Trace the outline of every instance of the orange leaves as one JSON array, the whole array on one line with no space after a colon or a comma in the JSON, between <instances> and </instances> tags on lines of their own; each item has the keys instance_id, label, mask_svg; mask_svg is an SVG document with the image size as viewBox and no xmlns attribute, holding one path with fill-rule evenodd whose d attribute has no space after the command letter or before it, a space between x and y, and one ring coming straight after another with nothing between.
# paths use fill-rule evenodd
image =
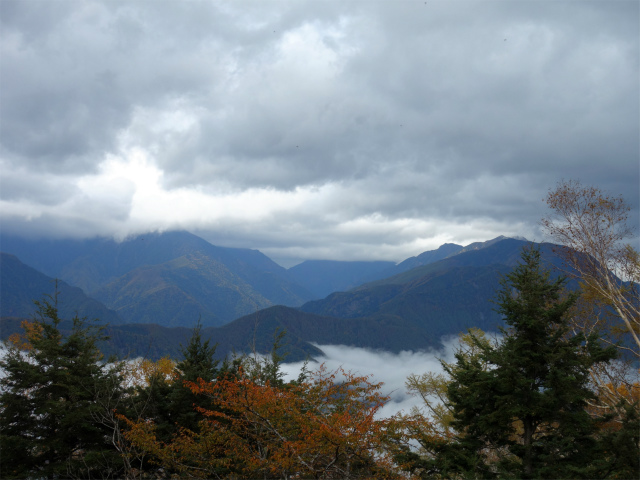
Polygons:
<instances>
[{"instance_id":1,"label":"orange leaves","mask_svg":"<svg viewBox=\"0 0 640 480\"><path fill-rule=\"evenodd\" d=\"M186 384L195 393L209 397L211 407L198 409L202 415L199 432L182 431L170 444L162 444L154 440L152 427L143 422L131 423L130 439L140 447L147 449L169 467L180 471L205 472L212 476L222 469L230 469L248 478L298 475L302 477L345 478L358 476L394 478L393 466L387 446L393 442L404 440L406 425L397 419L377 419L376 414L388 399L379 393L380 385L341 370L330 372L321 367L307 382L286 384L282 387L256 383L240 370L237 377L222 378L212 382L200 381Z\"/></svg>"},{"instance_id":2,"label":"orange leaves","mask_svg":"<svg viewBox=\"0 0 640 480\"><path fill-rule=\"evenodd\" d=\"M20 334L18 333L11 334L7 340L10 345L11 345L22 351L29 351L33 349L33 344L37 339L41 338L43 329L41 324L25 320L20 323L25 333Z\"/></svg>"},{"instance_id":3,"label":"orange leaves","mask_svg":"<svg viewBox=\"0 0 640 480\"><path fill-rule=\"evenodd\" d=\"M385 399L377 392L378 386L367 382L365 378L346 374L340 383L336 382L336 372L329 374L322 370L315 376L314 381L281 389L268 384L260 386L244 376L236 381L221 381L207 385L202 382L192 386L193 391L209 394L220 411L203 410L206 416L215 418L219 424L244 445L245 463L253 470L264 471L277 475L302 469L309 473L326 473L327 469L338 471L345 467L341 464L371 457L380 445L379 438L385 422L374 420L374 414L384 403Z\"/></svg>"},{"instance_id":4,"label":"orange leaves","mask_svg":"<svg viewBox=\"0 0 640 480\"><path fill-rule=\"evenodd\" d=\"M228 451L231 445L224 437L224 432L218 431L215 423L203 423L203 431L199 434L184 429L169 444L158 441L155 431L155 424L151 421L140 419L134 422L119 414L119 419L124 420L128 428L124 433L125 439L133 444L135 448L152 456L154 462L162 466L179 472L194 471L215 472L220 469L229 469L233 460ZM204 467L193 464L207 464Z\"/></svg>"}]
</instances>

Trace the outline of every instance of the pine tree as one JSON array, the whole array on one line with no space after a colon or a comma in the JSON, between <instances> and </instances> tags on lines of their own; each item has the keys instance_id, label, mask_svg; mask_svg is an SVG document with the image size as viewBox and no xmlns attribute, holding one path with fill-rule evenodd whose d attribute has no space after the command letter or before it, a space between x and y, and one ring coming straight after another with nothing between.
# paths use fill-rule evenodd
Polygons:
<instances>
[{"instance_id":1,"label":"pine tree","mask_svg":"<svg viewBox=\"0 0 640 480\"><path fill-rule=\"evenodd\" d=\"M18 345L10 346L6 355L0 364L5 376L0 380L0 448L1 452L0 473L1 478L108 478L122 476L122 462L110 441L112 431L95 420L102 414L97 397L119 384L108 367L100 362L101 356L96 343L103 338L100 330L88 325L78 317L74 318L72 332L65 338L59 329L60 320L55 301L36 302L38 311L27 332L27 351L22 351Z\"/></svg>"},{"instance_id":2,"label":"pine tree","mask_svg":"<svg viewBox=\"0 0 640 480\"><path fill-rule=\"evenodd\" d=\"M551 279L549 272L541 267L540 251L532 248L523 251L521 264L503 280L496 302L509 328L503 329L504 339L493 346L476 342L482 353L478 358L466 358L459 354L454 368L447 368L453 380L448 386L448 396L454 418L452 425L458 433L456 441L438 446L431 471L446 475L457 474L472 478L510 477L523 478L589 478L593 473L589 466L603 448L597 434L597 423L586 410L586 401L595 396L588 387L589 369L595 362L607 362L616 356L613 348L602 349L597 336L570 335L566 313L577 297L573 293L561 300L565 278Z\"/></svg>"}]
</instances>

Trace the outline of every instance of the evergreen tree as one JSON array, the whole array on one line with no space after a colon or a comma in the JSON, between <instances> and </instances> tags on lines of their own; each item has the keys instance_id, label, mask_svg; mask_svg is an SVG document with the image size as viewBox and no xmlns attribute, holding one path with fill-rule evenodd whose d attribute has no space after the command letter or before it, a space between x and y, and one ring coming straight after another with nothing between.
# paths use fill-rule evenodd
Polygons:
<instances>
[{"instance_id":1,"label":"evergreen tree","mask_svg":"<svg viewBox=\"0 0 640 480\"><path fill-rule=\"evenodd\" d=\"M203 396L196 395L187 386L187 382L196 382L201 378L206 381L214 381L220 372L219 363L214 357L217 345L211 345L209 340L203 341L201 333L202 324L198 323L194 330L187 346L181 346L182 360L176 364L173 379L167 379L164 373L159 372L150 378L147 386L137 388L135 404L137 405L137 415L153 421L156 426L156 433L161 440L168 441L181 430L185 428L194 432L198 432L198 423L202 418L196 407L211 408L211 402ZM228 364L224 362L223 369Z\"/></svg>"},{"instance_id":2,"label":"evergreen tree","mask_svg":"<svg viewBox=\"0 0 640 480\"><path fill-rule=\"evenodd\" d=\"M272 348L269 357L264 357L260 355L254 350L252 355L241 359L246 374L255 382L262 385L269 384L276 387L281 388L285 386L284 373L281 369L282 364L288 355L285 342L286 332L278 328L274 333ZM300 379L303 380L306 370L306 363L302 373Z\"/></svg>"},{"instance_id":3,"label":"evergreen tree","mask_svg":"<svg viewBox=\"0 0 640 480\"><path fill-rule=\"evenodd\" d=\"M565 278L551 280L549 272L541 267L540 251L533 248L523 250L522 263L504 278L496 300L498 313L503 314L509 329L503 330L504 339L496 345L476 342L481 354L473 359L457 354L455 368L446 368L452 379L447 392L454 418L452 425L458 433L456 441L435 446L435 456L427 471L447 476L460 475L471 478L511 477L520 478L590 478L595 471L590 467L604 446L597 436L597 423L586 410L586 401L595 396L588 387L589 369L595 362L607 362L616 356L613 348L602 349L597 336L569 335L566 314L577 297L572 293L562 301L561 296Z\"/></svg>"},{"instance_id":4,"label":"evergreen tree","mask_svg":"<svg viewBox=\"0 0 640 480\"><path fill-rule=\"evenodd\" d=\"M168 398L168 409L171 420L181 427L194 431L198 430L198 421L203 417L195 410L196 406L211 408L210 402L202 396L197 396L186 386L184 382L197 382L199 378L209 382L216 379L219 371L218 366L219 362L214 357L217 345L210 345L210 340L202 341L200 321L193 331L191 339L186 347L181 347L181 352L184 358L176 366L178 377L171 386Z\"/></svg>"},{"instance_id":5,"label":"evergreen tree","mask_svg":"<svg viewBox=\"0 0 640 480\"><path fill-rule=\"evenodd\" d=\"M201 429L199 424L204 418L198 407L216 411L218 408L208 396L196 394L190 386L201 379L207 382L211 382L222 376L233 378L239 366L239 361L229 362L225 360L219 367L220 362L214 358L217 345L211 345L210 340L203 341L200 322L198 322L186 347L181 345L182 360L175 365L173 378L167 378L166 372L157 372L149 378L147 387L137 387L134 402L135 407L125 414L128 418L153 425L154 439L164 444L169 444L184 435L198 435ZM163 463L152 453L142 467L146 474L156 474L158 462ZM178 475L178 470L169 465L163 465L164 472L170 475ZM220 468L216 473L221 478L229 472L229 467Z\"/></svg>"},{"instance_id":6,"label":"evergreen tree","mask_svg":"<svg viewBox=\"0 0 640 480\"><path fill-rule=\"evenodd\" d=\"M99 329L86 325L84 320L74 318L72 332L65 339L58 328L60 321L55 303L47 300L36 303L38 311L27 332L27 350L23 351L13 344L0 364L5 376L0 381L0 477L5 478L116 478L122 476L122 462L111 441L113 431L96 420L103 414L101 404L95 400L102 394L117 395L113 388L119 388L119 382L106 365L100 363L101 356L96 343L103 338Z\"/></svg>"}]
</instances>

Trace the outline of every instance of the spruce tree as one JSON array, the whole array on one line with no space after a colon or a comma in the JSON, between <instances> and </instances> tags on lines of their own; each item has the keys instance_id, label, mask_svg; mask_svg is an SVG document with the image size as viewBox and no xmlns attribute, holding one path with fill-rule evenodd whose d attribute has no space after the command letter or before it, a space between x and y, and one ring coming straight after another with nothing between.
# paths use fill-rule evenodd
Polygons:
<instances>
[{"instance_id":1,"label":"spruce tree","mask_svg":"<svg viewBox=\"0 0 640 480\"><path fill-rule=\"evenodd\" d=\"M180 349L184 359L176 365L178 377L170 387L168 408L172 421L181 427L194 431L198 431L198 421L203 417L196 411L196 407L211 407L209 400L202 396L198 396L185 386L185 382L197 382L199 378L209 382L218 377L218 362L214 357L217 345L210 345L210 340L203 341L201 334L201 325L199 321L187 346Z\"/></svg>"},{"instance_id":2,"label":"spruce tree","mask_svg":"<svg viewBox=\"0 0 640 480\"><path fill-rule=\"evenodd\" d=\"M595 396L588 387L589 369L595 362L607 362L616 356L613 348L602 348L597 336L570 335L566 313L576 300L575 293L561 299L565 278L551 279L549 272L542 268L540 254L536 248L523 250L521 264L504 278L496 302L509 328L502 330L504 339L493 346L476 342L482 353L478 358L470 359L458 354L455 368L447 369L453 379L448 388L448 395L454 418L452 425L458 433L456 441L438 446L430 471L448 476L459 475L470 478L512 477L519 478L589 478L594 472L589 466L603 449L597 434L597 423L586 410L587 401Z\"/></svg>"},{"instance_id":3,"label":"spruce tree","mask_svg":"<svg viewBox=\"0 0 640 480\"><path fill-rule=\"evenodd\" d=\"M168 381L164 374L159 373L151 377L147 386L137 388L134 402L137 406L137 414L154 422L156 427L156 433L159 439L168 442L184 428L195 432L199 431L198 422L202 419L202 415L197 411L197 407L211 408L211 401L204 396L194 394L185 382L197 382L200 378L206 381L212 381L216 379L220 371L218 367L219 361L214 358L217 345L211 345L209 340L203 341L201 331L202 325L198 322L187 345L180 348L183 358L175 367L175 375L173 379Z\"/></svg>"},{"instance_id":4,"label":"spruce tree","mask_svg":"<svg viewBox=\"0 0 640 480\"><path fill-rule=\"evenodd\" d=\"M102 394L119 395L112 390L120 386L107 366L100 362L101 356L96 343L103 338L99 329L86 325L84 320L74 317L72 330L66 338L59 330L60 318L54 301L36 302L38 310L27 336L29 350L23 352L16 345L10 346L4 358L0 362L4 375L0 382L0 477L5 478L116 478L122 476L122 462L110 440L113 432L96 420L103 414L101 404L95 400Z\"/></svg>"}]
</instances>

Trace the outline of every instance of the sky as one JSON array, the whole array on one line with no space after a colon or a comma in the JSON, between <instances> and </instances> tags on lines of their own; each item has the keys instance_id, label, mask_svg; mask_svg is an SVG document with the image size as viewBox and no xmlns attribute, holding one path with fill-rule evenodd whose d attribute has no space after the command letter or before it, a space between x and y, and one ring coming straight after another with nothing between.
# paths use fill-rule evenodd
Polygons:
<instances>
[{"instance_id":1,"label":"sky","mask_svg":"<svg viewBox=\"0 0 640 480\"><path fill-rule=\"evenodd\" d=\"M465 245L503 235L544 240L538 221L547 213L543 198L559 181L572 179L624 197L632 208L631 219L637 226L640 182L640 4L637 0L381 1L227 1L1 0L0 13L0 229L16 235L64 238L114 237L118 240L153 231L186 229L220 246L255 248L287 267L305 259L399 261L449 242Z\"/></svg>"}]
</instances>

